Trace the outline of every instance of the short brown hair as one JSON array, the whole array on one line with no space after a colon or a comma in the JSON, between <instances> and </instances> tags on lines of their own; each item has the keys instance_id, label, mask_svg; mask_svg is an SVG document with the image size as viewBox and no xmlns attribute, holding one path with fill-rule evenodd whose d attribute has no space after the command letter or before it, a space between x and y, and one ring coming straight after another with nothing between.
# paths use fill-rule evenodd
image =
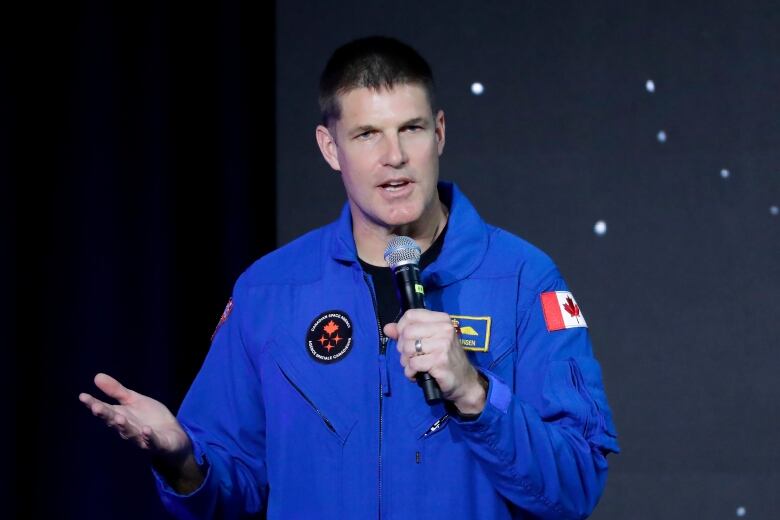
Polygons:
<instances>
[{"instance_id":1,"label":"short brown hair","mask_svg":"<svg viewBox=\"0 0 780 520\"><path fill-rule=\"evenodd\" d=\"M341 111L338 96L354 89L363 87L378 90L382 88L390 89L397 84L419 84L426 92L432 111L434 107L435 89L432 71L429 65L419 53L411 47L393 38L378 36L372 36L352 41L336 49L327 63L320 77L319 102L323 124L327 126L331 121L340 119Z\"/></svg>"}]
</instances>

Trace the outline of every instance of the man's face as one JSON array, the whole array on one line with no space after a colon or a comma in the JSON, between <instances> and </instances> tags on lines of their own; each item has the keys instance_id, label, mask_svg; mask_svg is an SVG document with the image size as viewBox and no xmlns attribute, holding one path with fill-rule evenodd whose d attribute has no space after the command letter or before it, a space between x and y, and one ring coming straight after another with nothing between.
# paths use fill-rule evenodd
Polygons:
<instances>
[{"instance_id":1,"label":"man's face","mask_svg":"<svg viewBox=\"0 0 780 520\"><path fill-rule=\"evenodd\" d=\"M327 127L320 126L317 130L317 138L324 157L333 168L340 171L349 201L355 227L392 229L411 224L417 226L422 225L440 211L436 187L438 178L438 161L444 146L444 114L440 110L434 118L424 87L414 84L399 84L390 89L375 90L366 88L358 88L340 96L341 118Z\"/></svg>"}]
</instances>

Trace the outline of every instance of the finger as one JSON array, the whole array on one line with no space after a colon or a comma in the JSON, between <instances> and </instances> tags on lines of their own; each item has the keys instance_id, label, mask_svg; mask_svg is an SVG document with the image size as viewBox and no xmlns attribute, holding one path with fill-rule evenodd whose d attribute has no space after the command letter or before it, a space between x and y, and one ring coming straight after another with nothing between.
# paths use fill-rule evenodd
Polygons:
<instances>
[{"instance_id":1,"label":"finger","mask_svg":"<svg viewBox=\"0 0 780 520\"><path fill-rule=\"evenodd\" d=\"M404 375L412 381L416 381L416 375L420 372L430 372L436 362L436 357L431 355L426 354L426 355L413 356L409 358L407 363L404 367Z\"/></svg>"},{"instance_id":2,"label":"finger","mask_svg":"<svg viewBox=\"0 0 780 520\"><path fill-rule=\"evenodd\" d=\"M417 340L419 339L421 348L424 343L423 338L412 339L408 337L407 339L399 340L397 343L396 347L400 354L402 358L408 358L420 355L422 355L422 352L417 352Z\"/></svg>"},{"instance_id":3,"label":"finger","mask_svg":"<svg viewBox=\"0 0 780 520\"><path fill-rule=\"evenodd\" d=\"M449 320L435 320L437 321L419 322L409 322L400 328L400 338L435 337L445 337L449 339L455 334L455 330L452 324Z\"/></svg>"},{"instance_id":4,"label":"finger","mask_svg":"<svg viewBox=\"0 0 780 520\"><path fill-rule=\"evenodd\" d=\"M429 323L409 323L401 330L398 339L399 343L412 341L412 345L416 339L433 337L438 330L436 326Z\"/></svg>"},{"instance_id":5,"label":"finger","mask_svg":"<svg viewBox=\"0 0 780 520\"><path fill-rule=\"evenodd\" d=\"M451 323L449 315L446 313L424 309L408 309L399 321L399 325L411 323L427 323L444 322Z\"/></svg>"},{"instance_id":6,"label":"finger","mask_svg":"<svg viewBox=\"0 0 780 520\"><path fill-rule=\"evenodd\" d=\"M139 433L138 428L125 416L119 413L115 413L114 426L116 430L117 430L121 438L126 440L135 438Z\"/></svg>"},{"instance_id":7,"label":"finger","mask_svg":"<svg viewBox=\"0 0 780 520\"><path fill-rule=\"evenodd\" d=\"M107 395L117 400L124 405L132 396L132 391L123 386L118 380L104 373L100 373L95 376L94 382L97 387Z\"/></svg>"},{"instance_id":8,"label":"finger","mask_svg":"<svg viewBox=\"0 0 780 520\"><path fill-rule=\"evenodd\" d=\"M402 356L413 357L423 355L440 353L446 351L446 347L451 340L441 337L421 336L412 336L400 339L397 343L397 348Z\"/></svg>"},{"instance_id":9,"label":"finger","mask_svg":"<svg viewBox=\"0 0 780 520\"><path fill-rule=\"evenodd\" d=\"M105 420L107 422L113 418L114 412L110 405L101 401L86 393L79 394L79 399L95 416Z\"/></svg>"},{"instance_id":10,"label":"finger","mask_svg":"<svg viewBox=\"0 0 780 520\"><path fill-rule=\"evenodd\" d=\"M91 395L87 393L83 392L81 393L80 393L78 397L79 401L83 403L88 409L91 403L91 402L96 399Z\"/></svg>"},{"instance_id":11,"label":"finger","mask_svg":"<svg viewBox=\"0 0 780 520\"><path fill-rule=\"evenodd\" d=\"M383 330L386 336L394 340L398 339L399 335L398 324L396 323L389 323L384 326Z\"/></svg>"},{"instance_id":12,"label":"finger","mask_svg":"<svg viewBox=\"0 0 780 520\"><path fill-rule=\"evenodd\" d=\"M436 361L436 357L431 355L422 355L420 356L416 356L409 359L408 366L409 370L415 372L430 372L434 365Z\"/></svg>"},{"instance_id":13,"label":"finger","mask_svg":"<svg viewBox=\"0 0 780 520\"><path fill-rule=\"evenodd\" d=\"M404 368L404 374L406 378L413 382L417 379L415 377L416 375L416 371L412 370L407 364Z\"/></svg>"}]
</instances>

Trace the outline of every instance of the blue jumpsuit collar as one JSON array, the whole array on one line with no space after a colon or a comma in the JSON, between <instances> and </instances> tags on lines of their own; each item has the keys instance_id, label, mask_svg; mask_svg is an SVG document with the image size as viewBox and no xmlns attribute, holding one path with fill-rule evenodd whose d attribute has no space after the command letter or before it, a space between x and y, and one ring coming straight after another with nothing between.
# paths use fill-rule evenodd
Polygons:
<instances>
[{"instance_id":1,"label":"blue jumpsuit collar","mask_svg":"<svg viewBox=\"0 0 780 520\"><path fill-rule=\"evenodd\" d=\"M435 261L427 267L423 273L423 282L435 286L442 287L466 278L477 269L483 260L488 248L489 233L486 225L479 216L476 210L467 198L454 183L441 181L438 185L439 197L449 206L450 212L447 231L441 253ZM349 204L345 203L338 220L333 225L330 252L333 260L359 265L352 229L352 222Z\"/></svg>"}]
</instances>

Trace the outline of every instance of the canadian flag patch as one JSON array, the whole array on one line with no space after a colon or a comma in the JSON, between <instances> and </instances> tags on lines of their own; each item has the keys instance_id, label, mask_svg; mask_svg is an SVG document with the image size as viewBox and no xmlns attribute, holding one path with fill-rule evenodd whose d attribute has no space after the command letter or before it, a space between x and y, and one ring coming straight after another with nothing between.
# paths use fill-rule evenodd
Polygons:
<instances>
[{"instance_id":1,"label":"canadian flag patch","mask_svg":"<svg viewBox=\"0 0 780 520\"><path fill-rule=\"evenodd\" d=\"M541 302L546 324L548 331L553 331L571 328L582 327L587 328L587 324L578 305L569 291L554 291L552 292L545 292L541 294Z\"/></svg>"}]
</instances>

